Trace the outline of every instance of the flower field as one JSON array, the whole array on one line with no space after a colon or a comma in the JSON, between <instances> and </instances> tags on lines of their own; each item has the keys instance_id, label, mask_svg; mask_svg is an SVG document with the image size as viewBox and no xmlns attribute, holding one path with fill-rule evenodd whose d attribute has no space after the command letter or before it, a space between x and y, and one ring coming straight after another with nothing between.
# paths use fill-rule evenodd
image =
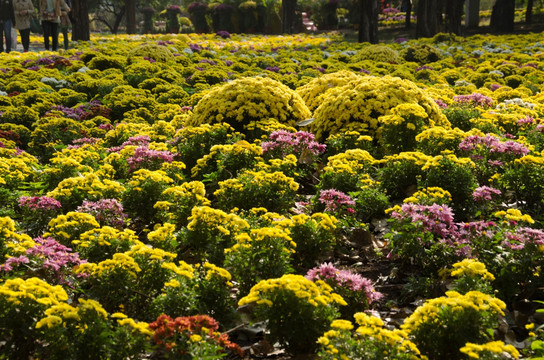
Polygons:
<instances>
[{"instance_id":1,"label":"flower field","mask_svg":"<svg viewBox=\"0 0 544 360\"><path fill-rule=\"evenodd\" d=\"M443 33L431 38L376 45L347 43L338 35L257 36L208 34L98 37L64 53L0 53L0 359L172 359L267 358L364 359L542 359L544 355L544 133L544 45L539 34L461 38Z\"/></svg>"}]
</instances>

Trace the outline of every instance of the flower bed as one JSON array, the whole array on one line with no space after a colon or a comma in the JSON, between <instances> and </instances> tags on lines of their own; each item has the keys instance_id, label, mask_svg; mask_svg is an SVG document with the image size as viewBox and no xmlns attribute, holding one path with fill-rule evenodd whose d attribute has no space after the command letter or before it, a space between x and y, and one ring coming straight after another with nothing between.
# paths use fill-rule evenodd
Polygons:
<instances>
[{"instance_id":1,"label":"flower bed","mask_svg":"<svg viewBox=\"0 0 544 360\"><path fill-rule=\"evenodd\" d=\"M318 358L433 359L544 357L542 323L544 244L544 96L544 46L537 40L543 35L456 38L445 35L366 49L368 45L347 43L336 35L259 36L206 34L99 37L67 53L13 53L0 58L0 358L95 359L143 358L177 359L251 356L257 350L252 341L242 343L240 332L259 319L267 337L290 355L315 354Z\"/></svg>"}]
</instances>

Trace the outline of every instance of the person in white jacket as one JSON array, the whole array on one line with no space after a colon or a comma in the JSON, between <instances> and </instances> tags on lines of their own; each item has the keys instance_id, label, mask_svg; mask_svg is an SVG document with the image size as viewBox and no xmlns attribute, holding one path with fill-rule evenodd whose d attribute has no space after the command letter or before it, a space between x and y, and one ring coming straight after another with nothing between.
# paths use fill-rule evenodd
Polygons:
<instances>
[{"instance_id":1,"label":"person in white jacket","mask_svg":"<svg viewBox=\"0 0 544 360\"><path fill-rule=\"evenodd\" d=\"M16 21L16 25L15 27L19 32L21 38L21 42L23 46L23 51L26 52L29 50L30 38L30 31L31 19L34 13L34 8L32 0L13 0L14 13Z\"/></svg>"}]
</instances>

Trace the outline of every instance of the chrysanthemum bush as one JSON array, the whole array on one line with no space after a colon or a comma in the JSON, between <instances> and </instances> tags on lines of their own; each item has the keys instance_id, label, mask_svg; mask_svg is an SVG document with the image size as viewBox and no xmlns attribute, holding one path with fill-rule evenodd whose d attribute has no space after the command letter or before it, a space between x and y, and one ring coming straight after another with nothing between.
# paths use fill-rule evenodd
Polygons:
<instances>
[{"instance_id":1,"label":"chrysanthemum bush","mask_svg":"<svg viewBox=\"0 0 544 360\"><path fill-rule=\"evenodd\" d=\"M386 359L408 359L412 360L419 359L424 359L416 345L409 338L407 332L399 329L392 330L386 328L384 323L380 318L361 312L357 312L354 316L357 327L353 332L354 327L353 322L346 320L335 320L330 324L331 330L326 331L322 336L318 338L319 348L318 354L320 359L329 360L343 358Z\"/></svg>"},{"instance_id":2,"label":"chrysanthemum bush","mask_svg":"<svg viewBox=\"0 0 544 360\"><path fill-rule=\"evenodd\" d=\"M385 236L390 240L391 250L391 256L395 257L406 266L414 266L419 269L419 273L434 274L446 264L451 264L460 258L466 250L457 235L453 211L446 205L423 205L407 203L401 206L397 205L393 208L389 209L391 229Z\"/></svg>"},{"instance_id":3,"label":"chrysanthemum bush","mask_svg":"<svg viewBox=\"0 0 544 360\"><path fill-rule=\"evenodd\" d=\"M84 174L66 178L61 181L54 189L45 195L51 197L57 200L62 204L63 208L69 211L74 210L83 203L84 200L91 201L97 201L103 198L119 198L126 188L118 182L110 179L101 177L99 173L95 172L90 172Z\"/></svg>"},{"instance_id":4,"label":"chrysanthemum bush","mask_svg":"<svg viewBox=\"0 0 544 360\"><path fill-rule=\"evenodd\" d=\"M284 228L296 245L295 251L292 255L291 264L297 272L302 272L312 267L329 256L337 244L337 234L338 220L335 216L324 213L315 212L311 215L302 214L298 214L280 221L278 225Z\"/></svg>"},{"instance_id":5,"label":"chrysanthemum bush","mask_svg":"<svg viewBox=\"0 0 544 360\"><path fill-rule=\"evenodd\" d=\"M231 178L246 169L252 169L257 163L261 159L262 151L261 147L243 140L230 145L213 145L208 154L197 160L196 164L191 170L191 177L197 180L206 180L213 183Z\"/></svg>"},{"instance_id":6,"label":"chrysanthemum bush","mask_svg":"<svg viewBox=\"0 0 544 360\"><path fill-rule=\"evenodd\" d=\"M225 266L230 269L239 283L240 296L243 296L247 294L253 285L262 280L281 277L283 275L292 272L292 254L296 252L296 244L289 235L289 232L279 227L264 227L257 229L253 229L248 233L241 233L235 237L236 243L231 247L225 250Z\"/></svg>"},{"instance_id":7,"label":"chrysanthemum bush","mask_svg":"<svg viewBox=\"0 0 544 360\"><path fill-rule=\"evenodd\" d=\"M311 125L311 131L315 133L316 139L321 140L325 139L330 135L352 130L368 135L375 136L380 126L377 118L382 115L389 115L392 108L404 103L418 104L423 108L428 117L426 122L427 126L441 125L449 127L449 123L442 113L436 103L412 82L391 76L378 77L368 76L351 82L344 86L332 89L326 93L321 104L314 112L315 121Z\"/></svg>"},{"instance_id":8,"label":"chrysanthemum bush","mask_svg":"<svg viewBox=\"0 0 544 360\"><path fill-rule=\"evenodd\" d=\"M370 179L369 175L375 172L374 167L376 160L368 151L357 149L350 149L343 152L329 157L326 165L323 169L320 176L320 182L316 188L325 190L333 189L347 193L351 191L356 191L360 189L361 185L368 183Z\"/></svg>"},{"instance_id":9,"label":"chrysanthemum bush","mask_svg":"<svg viewBox=\"0 0 544 360\"><path fill-rule=\"evenodd\" d=\"M519 352L514 346L510 344L506 344L502 341L491 341L484 344L476 344L468 342L459 350L464 354L465 354L470 358L476 358L485 360L498 359L515 359L519 358Z\"/></svg>"},{"instance_id":10,"label":"chrysanthemum bush","mask_svg":"<svg viewBox=\"0 0 544 360\"><path fill-rule=\"evenodd\" d=\"M238 131L242 131L247 126L264 118L274 117L282 123L293 126L298 122L311 117L311 113L300 96L286 86L272 79L263 77L244 77L214 88L207 92L194 109L194 113L187 125L196 125L225 122Z\"/></svg>"},{"instance_id":11,"label":"chrysanthemum bush","mask_svg":"<svg viewBox=\"0 0 544 360\"><path fill-rule=\"evenodd\" d=\"M18 202L22 213L21 216L23 222L22 226L27 229L27 233L30 235L35 236L39 235L45 231L50 220L58 215L62 206L60 202L52 198L45 196L35 196L31 197L27 196L21 196Z\"/></svg>"},{"instance_id":12,"label":"chrysanthemum bush","mask_svg":"<svg viewBox=\"0 0 544 360\"><path fill-rule=\"evenodd\" d=\"M384 152L389 154L415 150L416 144L416 135L427 127L425 118L429 117L424 108L416 104L400 104L390 109L390 114L379 117L380 130L378 134L381 146L384 148Z\"/></svg>"},{"instance_id":13,"label":"chrysanthemum bush","mask_svg":"<svg viewBox=\"0 0 544 360\"><path fill-rule=\"evenodd\" d=\"M515 160L505 168L503 175L499 177L498 182L502 188L513 193L513 200L517 202L520 208L528 212L536 217L540 220L540 211L544 205L542 203L544 188L541 182L537 180L541 175L544 168L544 157L530 154Z\"/></svg>"},{"instance_id":14,"label":"chrysanthemum bush","mask_svg":"<svg viewBox=\"0 0 544 360\"><path fill-rule=\"evenodd\" d=\"M157 211L154 207L155 203L159 200L162 193L172 184L174 180L168 176L164 170L151 171L144 168L133 173L128 182L126 191L123 194L122 203L125 210L132 219L132 221L140 224L140 229L150 222L152 218L156 215Z\"/></svg>"},{"instance_id":15,"label":"chrysanthemum bush","mask_svg":"<svg viewBox=\"0 0 544 360\"><path fill-rule=\"evenodd\" d=\"M505 303L498 299L478 291L471 291L464 294L453 291L448 291L445 296L427 300L425 304L416 309L405 321L402 327L409 335L422 353L432 359L448 358L455 359L461 359L460 349L468 342L483 342L491 340L490 330L497 326L499 316L504 315Z\"/></svg>"},{"instance_id":16,"label":"chrysanthemum bush","mask_svg":"<svg viewBox=\"0 0 544 360\"><path fill-rule=\"evenodd\" d=\"M203 260L207 259L212 262L220 264L224 261L224 249L231 247L235 244L235 237L240 233L250 227L247 221L233 213L229 213L207 206L197 206L192 209L191 215L188 219L189 222L186 228L182 230L178 236L180 247L178 252L182 258L191 259Z\"/></svg>"},{"instance_id":17,"label":"chrysanthemum bush","mask_svg":"<svg viewBox=\"0 0 544 360\"><path fill-rule=\"evenodd\" d=\"M398 154L387 156L382 159L380 168L379 168L377 177L380 183L380 187L384 190L391 200L403 199L412 193L418 186L422 182L423 172L422 168L427 162L430 157L420 152L403 152Z\"/></svg>"},{"instance_id":18,"label":"chrysanthemum bush","mask_svg":"<svg viewBox=\"0 0 544 360\"><path fill-rule=\"evenodd\" d=\"M77 305L65 303L56 304L45 310L44 315L35 325L36 331L40 332L40 340L44 343L38 351L39 356L43 356L52 359L62 359L66 356L83 359L92 357L97 358L122 357L135 358L150 350L149 340L153 332L147 322L139 322L120 313L109 315L96 300L79 298Z\"/></svg>"},{"instance_id":19,"label":"chrysanthemum bush","mask_svg":"<svg viewBox=\"0 0 544 360\"><path fill-rule=\"evenodd\" d=\"M60 244L52 238L45 238L37 237L23 245L22 243L17 251L11 251L10 255L0 267L0 272L11 277L28 278L37 276L51 284L68 286L71 291L78 280L71 269L83 262L77 252L73 252L72 249ZM26 249L22 252L22 248Z\"/></svg>"},{"instance_id":20,"label":"chrysanthemum bush","mask_svg":"<svg viewBox=\"0 0 544 360\"><path fill-rule=\"evenodd\" d=\"M320 162L321 155L325 153L327 145L316 142L314 134L304 131L299 131L294 133L284 130L276 130L269 134L268 140L261 143L263 151L263 158L266 160L286 158L289 155L295 155L297 163L297 178L307 178L312 176Z\"/></svg>"},{"instance_id":21,"label":"chrysanthemum bush","mask_svg":"<svg viewBox=\"0 0 544 360\"><path fill-rule=\"evenodd\" d=\"M135 232L129 229L118 230L109 226L103 226L103 227L91 229L83 233L76 239L72 240L71 244L78 253L85 259L91 262L99 262L110 258L117 253L122 253L129 250L132 246L138 244L138 237Z\"/></svg>"},{"instance_id":22,"label":"chrysanthemum bush","mask_svg":"<svg viewBox=\"0 0 544 360\"><path fill-rule=\"evenodd\" d=\"M444 205L450 205L452 200L451 194L446 190L439 187L427 187L419 190L415 192L412 196L408 197L403 200L404 203L408 203L424 205L431 205L435 204Z\"/></svg>"},{"instance_id":23,"label":"chrysanthemum bush","mask_svg":"<svg viewBox=\"0 0 544 360\"><path fill-rule=\"evenodd\" d=\"M376 156L377 150L373 143L373 138L367 135L363 135L356 131L347 131L347 132L331 135L326 139L325 143L327 147L326 154L327 157L338 154L350 149L360 149L369 152L372 156Z\"/></svg>"},{"instance_id":24,"label":"chrysanthemum bush","mask_svg":"<svg viewBox=\"0 0 544 360\"><path fill-rule=\"evenodd\" d=\"M219 327L218 323L211 317L205 315L201 315L173 318L166 315L161 315L153 322L149 324L149 328L154 331L152 338L158 349L157 353L166 359L193 359L197 358L206 359L219 359L223 357L228 353L234 353L243 356L243 350L236 344L231 342L226 334L222 334L217 331Z\"/></svg>"},{"instance_id":25,"label":"chrysanthemum bush","mask_svg":"<svg viewBox=\"0 0 544 360\"><path fill-rule=\"evenodd\" d=\"M332 288L324 282L320 280L313 282L300 275L285 275L279 278L263 280L252 287L248 295L239 301L239 306L248 305L254 307L252 314L256 320L267 320L270 342L278 341L290 354L302 354L314 351L317 347L316 343L318 336L322 334L331 321L339 317L338 306L347 305L341 296L333 292Z\"/></svg>"},{"instance_id":26,"label":"chrysanthemum bush","mask_svg":"<svg viewBox=\"0 0 544 360\"><path fill-rule=\"evenodd\" d=\"M417 145L417 149L426 154L432 156L438 155L446 150L458 149L459 143L468 136L472 135L483 134L482 132L476 129L472 129L467 132L463 131L456 127L452 129L448 129L440 126L434 126L426 129L418 133L416 137Z\"/></svg>"},{"instance_id":27,"label":"chrysanthemum bush","mask_svg":"<svg viewBox=\"0 0 544 360\"><path fill-rule=\"evenodd\" d=\"M199 181L192 181L190 182L186 182L178 186L169 187L162 192L160 199L154 206L158 211L157 217L169 222L175 224L177 229L179 230L188 224L192 209L197 206L208 206L212 203L204 196L206 195L205 184Z\"/></svg>"},{"instance_id":28,"label":"chrysanthemum bush","mask_svg":"<svg viewBox=\"0 0 544 360\"><path fill-rule=\"evenodd\" d=\"M452 198L452 207L456 212L459 217L464 217L468 218L472 212L471 206L472 204L472 194L477 185L476 178L472 171L475 166L473 162L469 159L456 157L455 155L447 153L443 155L439 155L429 159L421 169L423 172L423 184L427 187L440 187L449 192Z\"/></svg>"},{"instance_id":29,"label":"chrysanthemum bush","mask_svg":"<svg viewBox=\"0 0 544 360\"><path fill-rule=\"evenodd\" d=\"M370 280L356 273L343 269L337 269L332 263L323 263L318 267L314 267L308 271L305 277L313 281L322 280L327 284L346 301L347 305L340 309L342 318L349 318L357 312L368 310L373 302L381 299L383 295L375 290Z\"/></svg>"},{"instance_id":30,"label":"chrysanthemum bush","mask_svg":"<svg viewBox=\"0 0 544 360\"><path fill-rule=\"evenodd\" d=\"M519 141L511 140L501 140L497 135L488 134L484 136L468 136L459 143L459 150L465 157L470 157L476 166L475 173L480 184L484 185L489 184L493 175L502 173L505 166L522 157L529 154L531 148Z\"/></svg>"},{"instance_id":31,"label":"chrysanthemum bush","mask_svg":"<svg viewBox=\"0 0 544 360\"><path fill-rule=\"evenodd\" d=\"M59 242L67 246L71 246L71 242L79 239L81 235L87 231L100 228L100 225L92 215L85 213L75 212L70 212L59 215L51 220L48 224L48 231L43 234L46 237L50 236Z\"/></svg>"},{"instance_id":32,"label":"chrysanthemum bush","mask_svg":"<svg viewBox=\"0 0 544 360\"><path fill-rule=\"evenodd\" d=\"M287 211L294 205L296 192L300 185L292 178L285 175L281 172L276 172L270 173L263 171L254 171L248 170L243 172L236 178L218 182L219 189L213 193L217 200L218 207L227 211L236 208L244 209L248 210L254 207L264 207L271 211L282 213Z\"/></svg>"},{"instance_id":33,"label":"chrysanthemum bush","mask_svg":"<svg viewBox=\"0 0 544 360\"><path fill-rule=\"evenodd\" d=\"M38 344L39 332L36 328L36 322L43 316L47 308L64 302L68 299L68 295L64 289L59 285L52 286L45 281L36 277L32 277L28 279L17 278L7 279L0 284L0 326L3 341L5 342L1 349L3 355L15 359L24 359L35 354Z\"/></svg>"},{"instance_id":34,"label":"chrysanthemum bush","mask_svg":"<svg viewBox=\"0 0 544 360\"><path fill-rule=\"evenodd\" d=\"M297 88L296 91L303 99L310 110L313 111L320 105L326 92L330 89L348 84L352 81L357 81L361 76L349 70L343 70L333 73L327 74L313 79L305 85Z\"/></svg>"},{"instance_id":35,"label":"chrysanthemum bush","mask_svg":"<svg viewBox=\"0 0 544 360\"><path fill-rule=\"evenodd\" d=\"M233 141L236 137L232 127L226 123L222 123L210 125L205 123L199 126L189 126L179 129L172 140L172 145L175 146L179 157L186 165L188 169L192 169L198 160L208 154L213 145L218 145L227 144Z\"/></svg>"},{"instance_id":36,"label":"chrysanthemum bush","mask_svg":"<svg viewBox=\"0 0 544 360\"><path fill-rule=\"evenodd\" d=\"M474 259L468 259L468 258L454 264L451 269L444 270L444 275L448 275L454 279L452 285L453 285L452 289L461 293L466 293L470 291L479 291L483 293L492 294L492 289L491 282L495 280L494 275L487 271L485 264L482 263Z\"/></svg>"},{"instance_id":37,"label":"chrysanthemum bush","mask_svg":"<svg viewBox=\"0 0 544 360\"><path fill-rule=\"evenodd\" d=\"M164 284L161 294L152 300L151 312L157 315L164 314L172 316L179 314L190 315L205 314L211 316L219 322L223 329L234 325L237 318L235 311L235 299L230 295L233 286L231 274L225 269L208 262L201 264L190 265L180 260L178 264L167 262L160 266L171 271L171 275Z\"/></svg>"}]
</instances>

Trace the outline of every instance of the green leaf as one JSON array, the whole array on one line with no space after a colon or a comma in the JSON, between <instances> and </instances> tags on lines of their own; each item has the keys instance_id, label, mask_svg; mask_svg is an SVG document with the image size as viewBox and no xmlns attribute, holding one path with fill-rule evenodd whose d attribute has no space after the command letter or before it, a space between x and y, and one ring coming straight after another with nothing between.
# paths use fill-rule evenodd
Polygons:
<instances>
[{"instance_id":1,"label":"green leaf","mask_svg":"<svg viewBox=\"0 0 544 360\"><path fill-rule=\"evenodd\" d=\"M544 341L538 340L536 340L531 343L531 349L535 351L540 350L544 351Z\"/></svg>"}]
</instances>

